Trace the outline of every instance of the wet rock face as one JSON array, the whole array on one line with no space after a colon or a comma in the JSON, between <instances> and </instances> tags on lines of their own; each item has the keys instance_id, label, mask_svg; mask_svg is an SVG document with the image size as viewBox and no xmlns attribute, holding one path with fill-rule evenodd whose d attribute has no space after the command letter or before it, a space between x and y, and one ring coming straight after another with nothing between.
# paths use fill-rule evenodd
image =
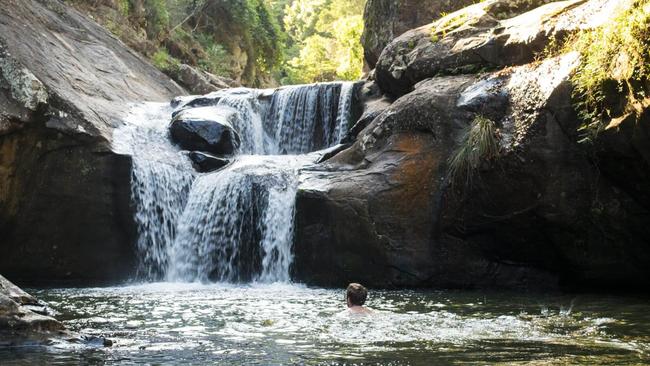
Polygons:
<instances>
[{"instance_id":1,"label":"wet rock face","mask_svg":"<svg viewBox=\"0 0 650 366\"><path fill-rule=\"evenodd\" d=\"M51 316L53 312L47 305L28 294L0 275L0 347L19 347L51 344L55 342L66 342L90 344L97 346L111 346L113 341L100 337L76 334L67 330L63 324Z\"/></svg>"},{"instance_id":2,"label":"wet rock face","mask_svg":"<svg viewBox=\"0 0 650 366\"><path fill-rule=\"evenodd\" d=\"M128 103L146 100L166 101L186 92L168 78L125 47L105 30L59 1L21 1L7 0L0 15L0 252L0 271L14 279L39 282L54 281L68 281L88 283L115 282L129 277L135 271L134 244L135 233L130 198L131 157L115 154L111 149L113 128L118 126Z\"/></svg>"},{"instance_id":3,"label":"wet rock face","mask_svg":"<svg viewBox=\"0 0 650 366\"><path fill-rule=\"evenodd\" d=\"M580 0L553 2L537 7L549 1L522 1L490 0L473 5L448 15L433 23L411 30L392 41L383 51L376 65L376 81L385 92L398 97L411 91L417 82L436 75L472 73L513 65L521 65L534 61L552 40L560 40L568 34L581 28L597 26L616 14L615 9L625 3L613 0Z\"/></svg>"},{"instance_id":4,"label":"wet rock face","mask_svg":"<svg viewBox=\"0 0 650 366\"><path fill-rule=\"evenodd\" d=\"M217 155L232 155L238 148L242 144L239 135L232 127L231 121L237 116L232 112L224 112L223 109L218 109L207 107L202 107L181 111L172 121L170 127L170 136L174 142L178 144L182 149L199 151L211 153Z\"/></svg>"},{"instance_id":5,"label":"wet rock face","mask_svg":"<svg viewBox=\"0 0 650 366\"><path fill-rule=\"evenodd\" d=\"M572 91L568 78L580 61L574 53L489 74L436 77L415 84L414 91L398 99L360 132L354 145L326 162L319 171L308 172L300 187L297 200L294 277L308 283L340 286L351 281L363 281L372 286L457 288L492 287L521 288L650 288L649 206L646 195L638 189L648 182L649 165L631 135L643 139L645 132L630 126L603 135L597 149L601 156L624 157L616 169L609 159L605 165L594 159L594 149L577 143L579 122L571 98ZM449 176L450 157L459 149L464 131L479 116L494 122L499 150L499 158L484 161L474 172L471 181Z\"/></svg>"},{"instance_id":6,"label":"wet rock face","mask_svg":"<svg viewBox=\"0 0 650 366\"><path fill-rule=\"evenodd\" d=\"M364 32L362 36L362 43L364 47L364 54L366 62L370 68L374 68L384 47L390 43L393 39L409 30L429 23L445 14L473 4L474 0L368 0L364 14Z\"/></svg>"},{"instance_id":7,"label":"wet rock face","mask_svg":"<svg viewBox=\"0 0 650 366\"><path fill-rule=\"evenodd\" d=\"M455 144L455 138L474 113L455 106L463 91L477 81L475 76L454 76L431 79L420 84L414 92L399 99L370 124L360 135L352 147L327 161L324 171L306 172L297 196L294 277L311 284L338 286L357 280L378 287L437 287L441 288L494 287L523 288L535 283L552 284L558 280L546 271L519 265L505 265L485 256L474 243L441 239L439 214L446 185L446 162Z\"/></svg>"},{"instance_id":8,"label":"wet rock face","mask_svg":"<svg viewBox=\"0 0 650 366\"><path fill-rule=\"evenodd\" d=\"M17 287L0 275L0 346L16 346L24 344L43 344L53 338L62 337L68 335L63 325L52 317L36 313L29 309L28 306L38 304L37 300Z\"/></svg>"},{"instance_id":9,"label":"wet rock face","mask_svg":"<svg viewBox=\"0 0 650 366\"><path fill-rule=\"evenodd\" d=\"M215 171L220 169L224 167L231 162L227 159L221 158L208 154L194 151L189 153L188 155L193 164L194 168L201 173L205 173Z\"/></svg>"}]
</instances>

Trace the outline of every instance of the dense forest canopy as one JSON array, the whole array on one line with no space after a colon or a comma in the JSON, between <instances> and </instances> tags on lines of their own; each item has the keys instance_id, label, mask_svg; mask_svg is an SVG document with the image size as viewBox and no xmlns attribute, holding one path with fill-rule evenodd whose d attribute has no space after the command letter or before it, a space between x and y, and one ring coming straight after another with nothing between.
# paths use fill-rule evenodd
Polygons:
<instances>
[{"instance_id":1,"label":"dense forest canopy","mask_svg":"<svg viewBox=\"0 0 650 366\"><path fill-rule=\"evenodd\" d=\"M361 77L363 65L363 53L360 39L363 28L363 10L366 0L67 0L90 14L129 45L149 57L157 67L174 78L181 64L187 64L219 76L230 78L249 86L262 86L356 79Z\"/></svg>"},{"instance_id":2,"label":"dense forest canopy","mask_svg":"<svg viewBox=\"0 0 650 366\"><path fill-rule=\"evenodd\" d=\"M325 81L340 79L348 80L360 78L363 65L363 50L359 41L363 30L363 20L362 16L365 0L285 0L275 2L276 9L282 9L284 30L288 34L285 51L286 61L283 67L284 79L287 83Z\"/></svg>"}]
</instances>

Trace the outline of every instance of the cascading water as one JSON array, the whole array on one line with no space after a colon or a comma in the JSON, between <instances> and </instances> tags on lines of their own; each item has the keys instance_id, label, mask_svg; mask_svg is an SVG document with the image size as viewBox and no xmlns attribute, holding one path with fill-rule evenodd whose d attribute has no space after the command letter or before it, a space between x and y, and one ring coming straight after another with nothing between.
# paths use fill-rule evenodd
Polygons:
<instances>
[{"instance_id":1,"label":"cascading water","mask_svg":"<svg viewBox=\"0 0 650 366\"><path fill-rule=\"evenodd\" d=\"M149 280L192 281L265 282L288 281L292 255L294 205L300 169L314 162L321 154L310 153L336 144L346 135L350 120L354 83L324 83L311 85L285 87L274 91L241 88L221 91L200 97L179 99L175 110L166 105L150 104L135 106L114 138L117 150L133 156L132 192L139 234L138 247L141 258L140 275ZM216 113L220 108L236 112L233 127L240 135L242 144L232 163L220 171L204 174L195 173L186 155L170 142L167 136L168 121L172 113L202 106L201 113Z\"/></svg>"},{"instance_id":2,"label":"cascading water","mask_svg":"<svg viewBox=\"0 0 650 366\"><path fill-rule=\"evenodd\" d=\"M115 131L113 142L116 152L131 155L133 159L131 186L132 200L134 204L135 220L138 232L137 249L140 255L139 276L149 279L161 278L165 273L168 263L167 246L176 238L176 224L185 206L187 197L195 177L195 174L188 160L169 141L166 133L172 108L168 104L152 103L145 103L140 105L132 106L123 126Z\"/></svg>"}]
</instances>

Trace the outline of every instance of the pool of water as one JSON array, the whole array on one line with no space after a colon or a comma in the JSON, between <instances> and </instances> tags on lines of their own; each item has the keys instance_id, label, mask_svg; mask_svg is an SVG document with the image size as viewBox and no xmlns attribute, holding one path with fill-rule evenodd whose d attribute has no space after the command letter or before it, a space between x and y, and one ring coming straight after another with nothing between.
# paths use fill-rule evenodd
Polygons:
<instances>
[{"instance_id":1,"label":"pool of water","mask_svg":"<svg viewBox=\"0 0 650 366\"><path fill-rule=\"evenodd\" d=\"M566 364L631 365L650 364L650 302L643 298L588 295L547 295L492 292L371 291L369 304L375 315L366 317L350 316L344 312L344 291L289 285L211 285L158 283L123 287L94 288L30 289L33 294L50 303L70 329L88 334L106 336L115 342L110 348L58 345L33 348L0 349L0 365L100 364L341 365L475 365L496 364L543 365Z\"/></svg>"}]
</instances>

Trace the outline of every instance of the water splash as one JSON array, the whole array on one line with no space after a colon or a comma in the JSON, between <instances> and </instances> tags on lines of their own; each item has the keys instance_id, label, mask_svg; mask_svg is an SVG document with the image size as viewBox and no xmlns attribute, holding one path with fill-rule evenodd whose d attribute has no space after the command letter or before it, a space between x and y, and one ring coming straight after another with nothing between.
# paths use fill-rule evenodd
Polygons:
<instances>
[{"instance_id":1,"label":"water splash","mask_svg":"<svg viewBox=\"0 0 650 366\"><path fill-rule=\"evenodd\" d=\"M230 168L222 172L202 176L197 179L192 189L187 206L179 220L178 235L172 247L168 277L172 281L195 281L246 282L257 280L268 282L289 280L288 269L293 257L291 251L294 205L299 169L312 161L314 157L304 156L242 156Z\"/></svg>"},{"instance_id":2,"label":"water splash","mask_svg":"<svg viewBox=\"0 0 650 366\"><path fill-rule=\"evenodd\" d=\"M258 155L265 154L266 150L265 145L265 134L262 122L263 107L259 100L260 92L252 89L237 89L237 92L224 92L218 103L217 108L229 107L235 110L237 114L236 123L233 127L242 137L242 145L239 151L244 154L254 154Z\"/></svg>"},{"instance_id":3,"label":"water splash","mask_svg":"<svg viewBox=\"0 0 650 366\"><path fill-rule=\"evenodd\" d=\"M167 131L171 109L167 104L153 103L144 104L131 106L129 113L125 120L125 126L115 131L113 142L116 152L131 155L133 163L131 179L131 192L135 213L135 220L138 236L136 247L140 258L138 276L150 280L161 279L168 265L167 245L176 238L176 224L185 205L195 174L187 158L168 142Z\"/></svg>"},{"instance_id":4,"label":"water splash","mask_svg":"<svg viewBox=\"0 0 650 366\"><path fill-rule=\"evenodd\" d=\"M149 280L242 282L257 281L264 282L289 281L289 270L292 260L293 224L295 201L300 169L316 160L319 156L306 154L338 143L347 132L350 120L354 83L326 83L282 88L275 91L239 88L221 91L200 97L181 99L175 111L165 105L148 103L134 107L125 121L125 126L116 131L114 141L116 150L133 156L132 193L139 236L137 247L141 257L140 275ZM199 175L194 172L185 154L168 141L167 128L170 115L184 109L204 113L207 120L211 112L225 109L236 114L232 124L242 138L241 155L233 157L233 163L221 171Z\"/></svg>"}]
</instances>

